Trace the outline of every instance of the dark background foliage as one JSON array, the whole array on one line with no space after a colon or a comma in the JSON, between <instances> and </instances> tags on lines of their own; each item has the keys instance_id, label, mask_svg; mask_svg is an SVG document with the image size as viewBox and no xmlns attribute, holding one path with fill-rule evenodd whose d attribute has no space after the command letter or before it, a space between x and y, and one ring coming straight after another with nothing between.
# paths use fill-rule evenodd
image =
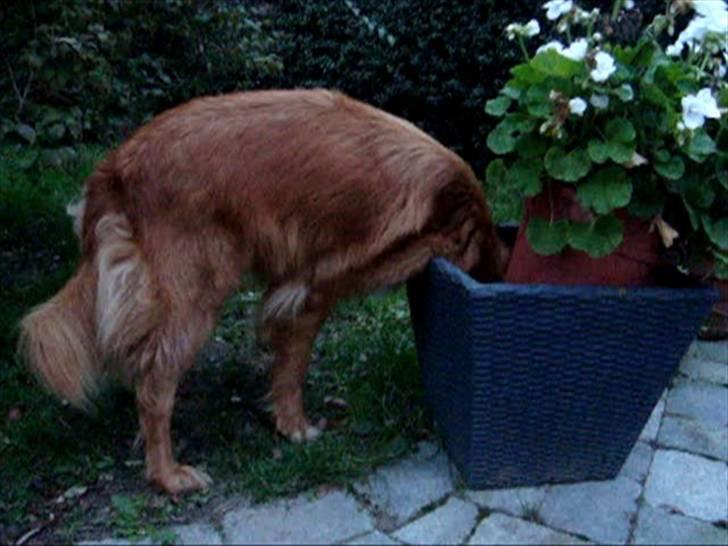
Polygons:
<instances>
[{"instance_id":1,"label":"dark background foliage","mask_svg":"<svg viewBox=\"0 0 728 546\"><path fill-rule=\"evenodd\" d=\"M0 49L4 63L0 68L0 137L53 149L50 159L58 161L73 153L72 145L79 142L113 144L154 114L195 96L245 89L318 86L336 88L412 121L460 153L480 171L489 155L483 143L493 123L483 112L483 105L507 79L509 67L521 57L516 47L502 36L507 23L543 17L542 2L483 0L456 3L449 0L230 0L223 2L208 0L12 0L0 7ZM638 4L648 17L664 8L664 0L641 0ZM582 1L583 8L599 7L609 13L612 1Z\"/></svg>"}]
</instances>

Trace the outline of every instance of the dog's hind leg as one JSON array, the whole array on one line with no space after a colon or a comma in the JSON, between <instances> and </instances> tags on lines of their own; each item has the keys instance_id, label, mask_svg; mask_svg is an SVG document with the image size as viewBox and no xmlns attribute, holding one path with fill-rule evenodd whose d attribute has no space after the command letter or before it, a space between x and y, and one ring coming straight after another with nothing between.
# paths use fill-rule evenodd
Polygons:
<instances>
[{"instance_id":1,"label":"dog's hind leg","mask_svg":"<svg viewBox=\"0 0 728 546\"><path fill-rule=\"evenodd\" d=\"M138 378L135 382L136 398L141 430L145 442L146 478L165 491L174 494L207 487L211 481L206 474L190 466L179 464L174 458L171 440L170 428L177 386L183 374L192 365L194 357L213 325L212 316L194 316L195 312L190 312L183 321L167 320L147 346Z\"/></svg>"},{"instance_id":2,"label":"dog's hind leg","mask_svg":"<svg viewBox=\"0 0 728 546\"><path fill-rule=\"evenodd\" d=\"M267 340L275 355L274 362L271 371L271 389L270 396L276 429L279 433L295 442L314 439L322 432L310 423L305 413L303 401L303 388L311 351L316 336L331 307L331 302L317 293L309 293L298 315L269 318L263 326ZM276 293L269 290L269 296Z\"/></svg>"}]
</instances>

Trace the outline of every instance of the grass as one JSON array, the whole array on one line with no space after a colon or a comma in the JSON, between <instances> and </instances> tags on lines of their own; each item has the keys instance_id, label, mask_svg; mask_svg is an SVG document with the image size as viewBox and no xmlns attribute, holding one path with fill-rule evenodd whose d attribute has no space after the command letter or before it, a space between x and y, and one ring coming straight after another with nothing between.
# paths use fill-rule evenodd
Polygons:
<instances>
[{"instance_id":1,"label":"grass","mask_svg":"<svg viewBox=\"0 0 728 546\"><path fill-rule=\"evenodd\" d=\"M80 149L76 159L61 167L44 167L35 150L0 148L0 332L0 543L14 540L30 529L43 529L39 537L46 541L68 541L110 533L131 537L152 533L162 525L185 520L235 493L261 500L323 486L346 485L378 465L409 450L416 440L428 434L420 403L421 390L404 291L343 303L326 323L316 344L307 387L307 406L312 417L325 417L331 426L318 442L302 446L288 443L273 432L263 399L266 390L265 355L255 342L252 325L259 291L239 292L227 302L211 343L181 386L173 424L173 434L178 458L207 470L216 479L211 491L173 501L153 491L143 480L143 452L131 449L138 429L132 395L112 388L99 400L96 414L86 416L59 402L41 389L14 354L18 320L29 308L54 294L72 273L78 256L70 221L65 214L65 204L80 192L80 185L102 153L101 149Z\"/></svg>"}]
</instances>

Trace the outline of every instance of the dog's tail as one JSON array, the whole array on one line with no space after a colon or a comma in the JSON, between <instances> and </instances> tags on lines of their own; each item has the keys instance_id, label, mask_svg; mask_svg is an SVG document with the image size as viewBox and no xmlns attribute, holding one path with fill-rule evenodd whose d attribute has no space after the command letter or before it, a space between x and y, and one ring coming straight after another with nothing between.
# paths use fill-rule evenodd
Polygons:
<instances>
[{"instance_id":1,"label":"dog's tail","mask_svg":"<svg viewBox=\"0 0 728 546\"><path fill-rule=\"evenodd\" d=\"M94 395L98 393L107 372L112 371L126 383L130 383L135 370L129 367L131 354L156 325L158 313L148 268L143 260L127 217L109 206L105 199L97 197L68 208L77 226L81 226L84 254L79 269L60 292L47 302L35 308L22 321L20 327L19 350L36 376L53 392L76 407L89 410ZM98 187L106 182L107 173L96 171L89 181Z\"/></svg>"},{"instance_id":2,"label":"dog's tail","mask_svg":"<svg viewBox=\"0 0 728 546\"><path fill-rule=\"evenodd\" d=\"M91 397L98 391L102 373L100 360L97 353L93 324L93 309L95 297L96 276L89 263L83 263L64 288L49 301L36 307L22 320L19 344L19 350L25 357L31 369L43 384L62 398L81 409L89 409Z\"/></svg>"}]
</instances>

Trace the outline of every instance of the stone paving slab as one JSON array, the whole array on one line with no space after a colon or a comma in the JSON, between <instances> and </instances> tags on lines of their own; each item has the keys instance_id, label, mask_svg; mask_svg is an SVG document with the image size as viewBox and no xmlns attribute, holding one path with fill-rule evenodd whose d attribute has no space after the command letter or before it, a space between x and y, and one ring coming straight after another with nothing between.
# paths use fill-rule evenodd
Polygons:
<instances>
[{"instance_id":1,"label":"stone paving slab","mask_svg":"<svg viewBox=\"0 0 728 546\"><path fill-rule=\"evenodd\" d=\"M663 421L657 440L658 444L670 448L674 448L719 459L728 462L728 427L714 425L699 421L677 417L668 416Z\"/></svg>"},{"instance_id":2,"label":"stone paving slab","mask_svg":"<svg viewBox=\"0 0 728 546\"><path fill-rule=\"evenodd\" d=\"M637 510L637 500L643 489L631 479L620 477L612 481L594 482L552 486L546 496L540 512L540 517L546 525L586 537L592 541L611 544L617 543L624 544L628 539L632 520Z\"/></svg>"},{"instance_id":3,"label":"stone paving slab","mask_svg":"<svg viewBox=\"0 0 728 546\"><path fill-rule=\"evenodd\" d=\"M452 497L442 506L409 524L393 534L394 538L408 544L438 545L461 544L472 532L478 519L478 509L474 504Z\"/></svg>"},{"instance_id":4,"label":"stone paving slab","mask_svg":"<svg viewBox=\"0 0 728 546\"><path fill-rule=\"evenodd\" d=\"M675 386L667 396L665 413L699 420L719 426L728 426L728 389L725 387L698 381L683 380L676 382Z\"/></svg>"},{"instance_id":5,"label":"stone paving slab","mask_svg":"<svg viewBox=\"0 0 728 546\"><path fill-rule=\"evenodd\" d=\"M302 495L292 500L278 501L260 506L246 506L230 512L223 519L223 530L226 543L237 544L316 544L341 542L374 529L370 515L360 507L352 496L338 491L313 500L308 495Z\"/></svg>"},{"instance_id":6,"label":"stone paving slab","mask_svg":"<svg viewBox=\"0 0 728 546\"><path fill-rule=\"evenodd\" d=\"M696 380L700 380L725 386L728 385L728 362L718 362L693 358L686 358L681 362L680 371L691 378Z\"/></svg>"},{"instance_id":7,"label":"stone paving slab","mask_svg":"<svg viewBox=\"0 0 728 546\"><path fill-rule=\"evenodd\" d=\"M648 444L642 441L638 441L635 445L623 466L620 472L620 475L641 483L644 482L651 464L654 452L653 448Z\"/></svg>"},{"instance_id":8,"label":"stone paving slab","mask_svg":"<svg viewBox=\"0 0 728 546\"><path fill-rule=\"evenodd\" d=\"M173 527L171 530L176 536L175 544L184 545L219 545L223 544L221 535L212 525L203 523L197 523L188 525Z\"/></svg>"},{"instance_id":9,"label":"stone paving slab","mask_svg":"<svg viewBox=\"0 0 728 546\"><path fill-rule=\"evenodd\" d=\"M343 544L352 545L360 545L364 546L368 545L379 546L386 546L400 544L382 532L376 530L346 542Z\"/></svg>"},{"instance_id":10,"label":"stone paving slab","mask_svg":"<svg viewBox=\"0 0 728 546\"><path fill-rule=\"evenodd\" d=\"M503 514L496 513L488 517L480 523L470 540L468 544L473 545L518 545L522 544L553 545L587 544L587 542L575 537L554 530L538 524Z\"/></svg>"},{"instance_id":11,"label":"stone paving slab","mask_svg":"<svg viewBox=\"0 0 728 546\"><path fill-rule=\"evenodd\" d=\"M633 538L635 544L693 545L720 545L725 546L728 542L728 529L720 528L705 522L651 507L646 505L640 510Z\"/></svg>"},{"instance_id":12,"label":"stone paving slab","mask_svg":"<svg viewBox=\"0 0 728 546\"><path fill-rule=\"evenodd\" d=\"M689 355L701 359L722 363L728 363L728 341L714 342L710 342L694 341L688 352Z\"/></svg>"},{"instance_id":13,"label":"stone paving slab","mask_svg":"<svg viewBox=\"0 0 728 546\"><path fill-rule=\"evenodd\" d=\"M653 410L653 411L640 436L640 439L648 442L653 440L657 437L661 421L662 420L665 407L666 394L663 394Z\"/></svg>"},{"instance_id":14,"label":"stone paving slab","mask_svg":"<svg viewBox=\"0 0 728 546\"><path fill-rule=\"evenodd\" d=\"M544 487L523 487L507 489L489 490L476 491L470 490L464 492L465 496L470 500L482 507L491 510L502 511L515 516L525 516L532 517L538 513L542 505L548 488Z\"/></svg>"},{"instance_id":15,"label":"stone paving slab","mask_svg":"<svg viewBox=\"0 0 728 546\"><path fill-rule=\"evenodd\" d=\"M454 486L447 457L435 444L422 442L419 446L416 454L381 469L367 480L354 486L355 490L366 498L380 511L384 512L389 520L386 527L398 527L427 506L442 500L454 490Z\"/></svg>"},{"instance_id":16,"label":"stone paving slab","mask_svg":"<svg viewBox=\"0 0 728 546\"><path fill-rule=\"evenodd\" d=\"M655 455L645 487L644 496L647 503L654 507L674 511L709 522L728 520L728 466L722 462L713 461L694 455L677 451L658 449Z\"/></svg>"}]
</instances>

